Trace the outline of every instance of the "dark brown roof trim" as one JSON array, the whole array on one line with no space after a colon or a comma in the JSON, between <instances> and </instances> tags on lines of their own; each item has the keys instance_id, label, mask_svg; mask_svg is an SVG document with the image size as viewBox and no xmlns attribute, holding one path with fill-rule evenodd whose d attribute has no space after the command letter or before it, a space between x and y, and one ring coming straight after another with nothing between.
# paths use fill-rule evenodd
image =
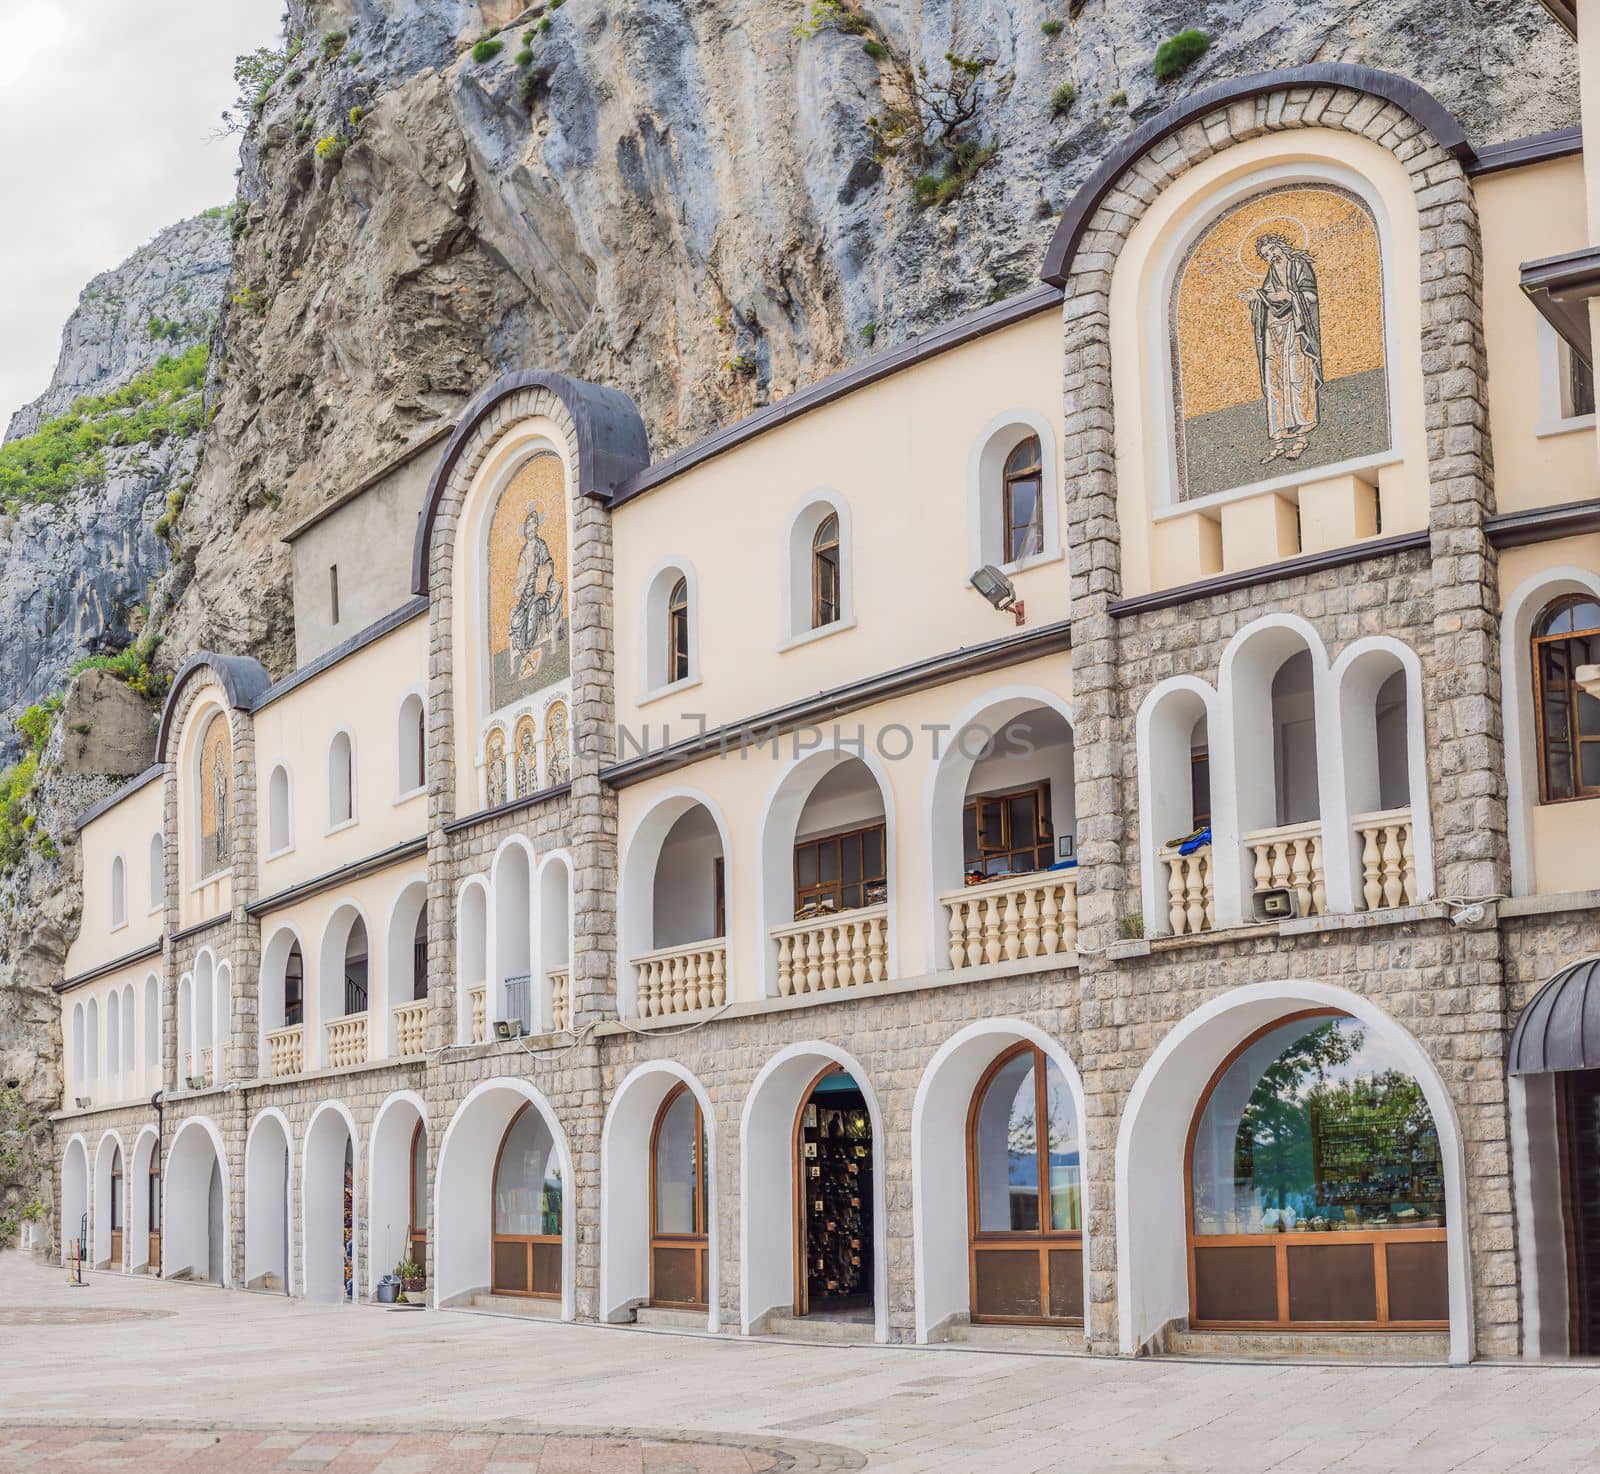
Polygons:
<instances>
[{"instance_id":1,"label":"dark brown roof trim","mask_svg":"<svg viewBox=\"0 0 1600 1474\"><path fill-rule=\"evenodd\" d=\"M430 601L424 596L410 598L406 603L345 640L263 692L254 702L252 710L257 712L411 621L427 613Z\"/></svg>"},{"instance_id":2,"label":"dark brown roof trim","mask_svg":"<svg viewBox=\"0 0 1600 1474\"><path fill-rule=\"evenodd\" d=\"M715 432L636 473L610 496L609 505L614 508L753 438L864 387L973 340L1058 306L1062 297L1058 289L1036 284L1023 292L960 317L885 352L875 354L792 393Z\"/></svg>"},{"instance_id":3,"label":"dark brown roof trim","mask_svg":"<svg viewBox=\"0 0 1600 1474\"><path fill-rule=\"evenodd\" d=\"M1522 264L1520 274L1520 288L1557 333L1586 364L1594 364L1588 302L1600 294L1600 247L1588 246L1563 254Z\"/></svg>"},{"instance_id":4,"label":"dark brown roof trim","mask_svg":"<svg viewBox=\"0 0 1600 1474\"><path fill-rule=\"evenodd\" d=\"M282 542L291 544L306 532L349 504L381 481L450 434L456 426L453 420L446 421L379 464L351 488L295 524L281 535Z\"/></svg>"},{"instance_id":5,"label":"dark brown roof trim","mask_svg":"<svg viewBox=\"0 0 1600 1474\"><path fill-rule=\"evenodd\" d=\"M746 720L701 732L694 737L613 765L601 772L602 781L617 789L684 767L712 753L739 751L745 746L758 746L818 720L844 715L890 698L927 689L956 677L979 674L1071 648L1071 620L1063 620L1029 631L934 656L776 708Z\"/></svg>"},{"instance_id":6,"label":"dark brown roof trim","mask_svg":"<svg viewBox=\"0 0 1600 1474\"><path fill-rule=\"evenodd\" d=\"M1545 9L1575 39L1578 33L1578 24L1576 0L1540 0Z\"/></svg>"},{"instance_id":7,"label":"dark brown roof trim","mask_svg":"<svg viewBox=\"0 0 1600 1474\"><path fill-rule=\"evenodd\" d=\"M1583 152L1582 127L1573 126L1526 137L1482 146L1467 166L1467 172L1474 177L1509 169L1543 163Z\"/></svg>"},{"instance_id":8,"label":"dark brown roof trim","mask_svg":"<svg viewBox=\"0 0 1600 1474\"><path fill-rule=\"evenodd\" d=\"M572 417L578 438L578 495L608 498L620 484L650 463L648 435L638 410L627 393L545 370L529 370L504 375L478 394L465 409L430 480L414 543L412 590L417 595L427 595L431 536L440 503L454 468L480 422L504 400L527 388L543 388L559 398Z\"/></svg>"},{"instance_id":9,"label":"dark brown roof trim","mask_svg":"<svg viewBox=\"0 0 1600 1474\"><path fill-rule=\"evenodd\" d=\"M89 807L78 817L75 827L79 830L164 774L164 765L157 763L123 784L109 795Z\"/></svg>"},{"instance_id":10,"label":"dark brown roof trim","mask_svg":"<svg viewBox=\"0 0 1600 1474\"><path fill-rule=\"evenodd\" d=\"M257 917L295 902L317 896L345 884L357 881L403 861L427 852L427 836L420 836L249 903L245 908L247 916Z\"/></svg>"},{"instance_id":11,"label":"dark brown roof trim","mask_svg":"<svg viewBox=\"0 0 1600 1474\"><path fill-rule=\"evenodd\" d=\"M229 706L236 710L251 711L256 699L271 686L270 676L260 663L249 657L226 656L203 651L190 656L175 676L163 706L157 737L156 755L158 763L165 763L175 713L183 688L192 675L204 666L210 668L217 677Z\"/></svg>"},{"instance_id":12,"label":"dark brown roof trim","mask_svg":"<svg viewBox=\"0 0 1600 1474\"><path fill-rule=\"evenodd\" d=\"M1240 589L1255 587L1282 579L1297 577L1400 553L1427 549L1431 536L1426 530L1370 539L1336 549L1299 556L1271 564L1212 577L1176 587L1111 602L1107 611L1114 617L1121 618L1169 608Z\"/></svg>"},{"instance_id":13,"label":"dark brown roof trim","mask_svg":"<svg viewBox=\"0 0 1600 1474\"><path fill-rule=\"evenodd\" d=\"M230 918L230 913L221 913L171 934L170 940L174 946L207 931L226 923Z\"/></svg>"},{"instance_id":14,"label":"dark brown roof trim","mask_svg":"<svg viewBox=\"0 0 1600 1474\"><path fill-rule=\"evenodd\" d=\"M545 803L570 793L573 784L567 782L516 798L493 808L479 811L448 821L441 826L446 834L454 834Z\"/></svg>"},{"instance_id":15,"label":"dark brown roof trim","mask_svg":"<svg viewBox=\"0 0 1600 1474\"><path fill-rule=\"evenodd\" d=\"M1559 505L1496 515L1486 519L1484 525L1489 542L1497 548L1513 547L1600 531L1600 497Z\"/></svg>"},{"instance_id":16,"label":"dark brown roof trim","mask_svg":"<svg viewBox=\"0 0 1600 1474\"><path fill-rule=\"evenodd\" d=\"M163 939L159 939L141 948L69 978L65 977L51 986L53 992L60 994L71 990L114 972L161 954L163 950Z\"/></svg>"},{"instance_id":17,"label":"dark brown roof trim","mask_svg":"<svg viewBox=\"0 0 1600 1474\"><path fill-rule=\"evenodd\" d=\"M1175 104L1128 135L1093 172L1067 205L1046 254L1040 278L1058 287L1064 287L1080 242L1099 206L1126 171L1142 154L1193 122L1235 103L1290 89L1340 88L1363 92L1399 106L1428 131L1446 152L1470 165L1475 153L1458 120L1425 90L1408 79L1370 68L1340 63L1319 63L1258 74L1217 84Z\"/></svg>"}]
</instances>

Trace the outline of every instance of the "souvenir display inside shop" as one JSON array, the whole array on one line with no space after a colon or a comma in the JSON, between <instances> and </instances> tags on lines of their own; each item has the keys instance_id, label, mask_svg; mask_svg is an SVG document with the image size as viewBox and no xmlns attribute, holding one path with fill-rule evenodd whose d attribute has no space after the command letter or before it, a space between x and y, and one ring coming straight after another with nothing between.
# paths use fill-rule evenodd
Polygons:
<instances>
[{"instance_id":1,"label":"souvenir display inside shop","mask_svg":"<svg viewBox=\"0 0 1600 1474\"><path fill-rule=\"evenodd\" d=\"M872 1141L870 1120L862 1093L848 1074L836 1070L818 1081L802 1110L797 1142L804 1264L801 1313L859 1310L870 1313L872 1302Z\"/></svg>"}]
</instances>

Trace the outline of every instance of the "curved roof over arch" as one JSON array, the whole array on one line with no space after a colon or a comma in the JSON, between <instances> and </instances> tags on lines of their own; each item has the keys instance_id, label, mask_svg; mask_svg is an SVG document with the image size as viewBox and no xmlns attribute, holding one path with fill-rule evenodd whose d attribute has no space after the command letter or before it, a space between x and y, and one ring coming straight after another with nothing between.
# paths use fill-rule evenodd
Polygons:
<instances>
[{"instance_id":1,"label":"curved roof over arch","mask_svg":"<svg viewBox=\"0 0 1600 1474\"><path fill-rule=\"evenodd\" d=\"M1577 960L1556 972L1523 1008L1511 1035L1508 1054L1508 1071L1513 1075L1600 1068L1600 955Z\"/></svg>"},{"instance_id":2,"label":"curved roof over arch","mask_svg":"<svg viewBox=\"0 0 1600 1474\"><path fill-rule=\"evenodd\" d=\"M1158 143L1201 118L1236 103L1291 88L1340 88L1363 92L1399 106L1430 133L1447 154L1468 162L1476 155L1457 117L1414 81L1375 69L1342 63L1320 63L1256 74L1220 83L1189 96L1140 126L1111 151L1075 194L1062 215L1046 253L1040 279L1049 284L1063 288L1080 243L1096 210L1130 166Z\"/></svg>"},{"instance_id":3,"label":"curved roof over arch","mask_svg":"<svg viewBox=\"0 0 1600 1474\"><path fill-rule=\"evenodd\" d=\"M412 568L413 593L427 595L431 540L438 510L455 467L479 424L504 400L525 389L545 389L559 399L573 419L578 439L578 493L587 496L607 496L624 480L650 465L648 434L636 405L625 392L542 369L506 374L479 393L464 410L431 477L417 529Z\"/></svg>"},{"instance_id":4,"label":"curved roof over arch","mask_svg":"<svg viewBox=\"0 0 1600 1474\"><path fill-rule=\"evenodd\" d=\"M234 710L251 711L255 701L271 684L270 676L260 663L250 657L228 656L202 651L190 657L176 674L163 707L157 736L156 757L158 763L165 763L181 694L189 679L202 669L209 669L221 685L227 705Z\"/></svg>"}]
</instances>

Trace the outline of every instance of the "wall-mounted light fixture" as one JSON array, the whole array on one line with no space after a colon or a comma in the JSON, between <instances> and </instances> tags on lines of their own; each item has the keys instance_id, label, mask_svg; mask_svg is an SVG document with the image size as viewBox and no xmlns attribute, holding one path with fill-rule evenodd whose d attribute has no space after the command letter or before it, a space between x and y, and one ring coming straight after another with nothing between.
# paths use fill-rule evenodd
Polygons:
<instances>
[{"instance_id":1,"label":"wall-mounted light fixture","mask_svg":"<svg viewBox=\"0 0 1600 1474\"><path fill-rule=\"evenodd\" d=\"M1021 626L1025 619L1025 607L1023 601L1018 598L1013 583L1001 570L993 565L985 564L972 574L970 580L972 586L997 610L1013 613L1016 625Z\"/></svg>"}]
</instances>

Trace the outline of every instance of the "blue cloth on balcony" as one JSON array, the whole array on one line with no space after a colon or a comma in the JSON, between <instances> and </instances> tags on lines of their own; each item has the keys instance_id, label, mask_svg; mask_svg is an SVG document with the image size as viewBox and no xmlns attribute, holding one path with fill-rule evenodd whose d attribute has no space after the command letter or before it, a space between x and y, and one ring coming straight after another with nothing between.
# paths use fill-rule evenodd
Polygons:
<instances>
[{"instance_id":1,"label":"blue cloth on balcony","mask_svg":"<svg viewBox=\"0 0 1600 1474\"><path fill-rule=\"evenodd\" d=\"M1181 856L1188 856L1200 848L1211 845L1212 839L1211 828L1208 824L1201 827L1179 845L1178 852Z\"/></svg>"}]
</instances>

